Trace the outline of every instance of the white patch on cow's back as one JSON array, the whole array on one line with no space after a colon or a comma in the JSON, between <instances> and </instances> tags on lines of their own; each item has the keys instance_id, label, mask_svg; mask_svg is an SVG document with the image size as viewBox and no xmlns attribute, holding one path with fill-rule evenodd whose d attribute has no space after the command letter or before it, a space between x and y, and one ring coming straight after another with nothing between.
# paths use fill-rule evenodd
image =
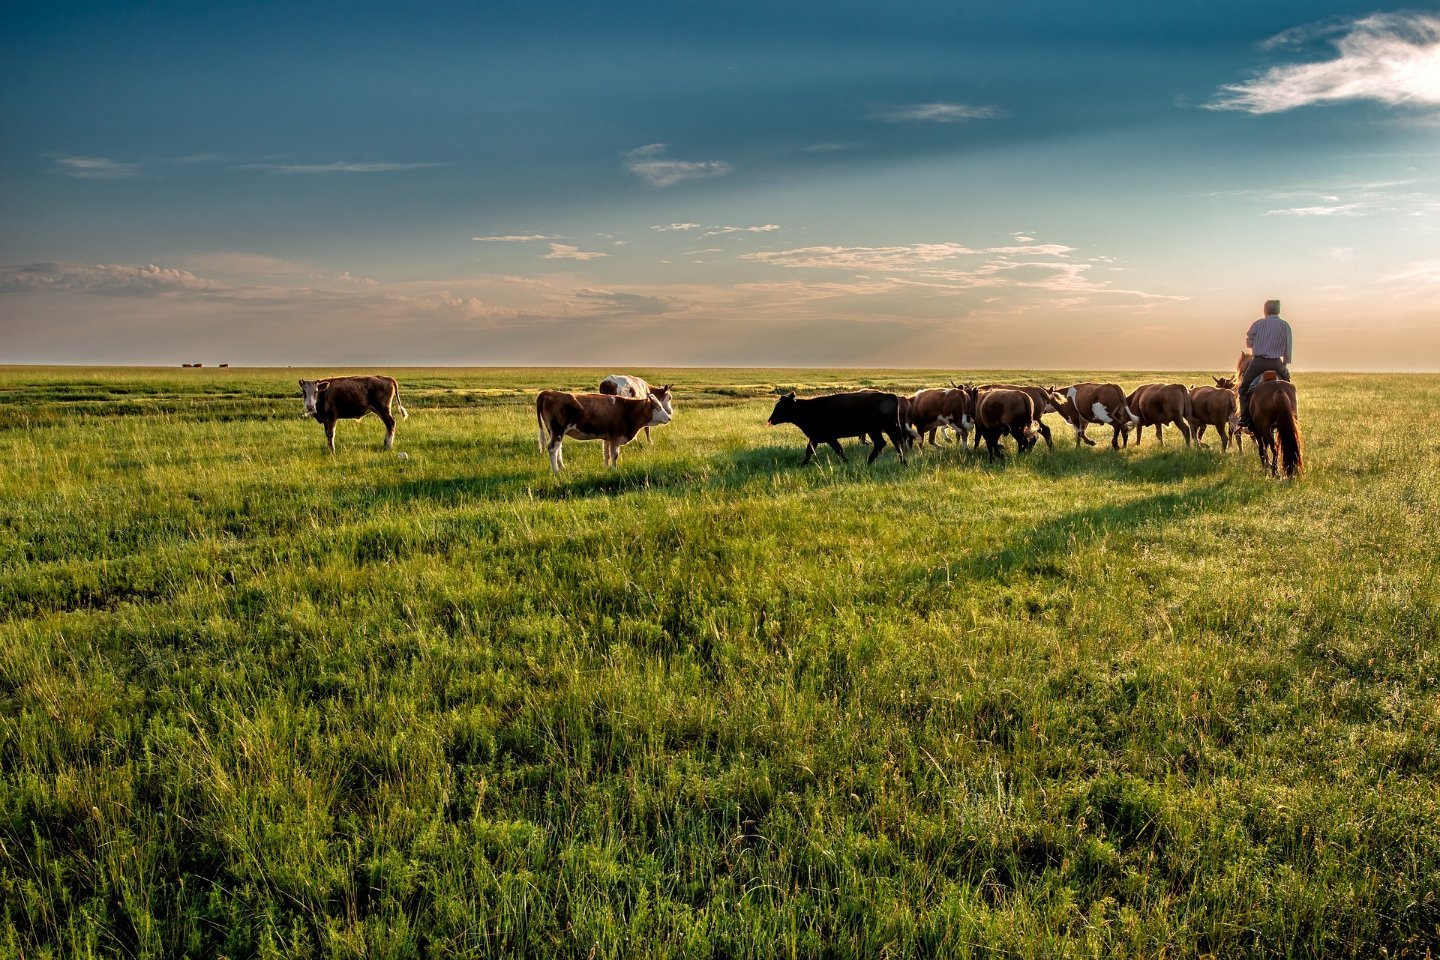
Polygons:
<instances>
[{"instance_id":1,"label":"white patch on cow's back","mask_svg":"<svg viewBox=\"0 0 1440 960\"><path fill-rule=\"evenodd\" d=\"M1093 419L1097 422L1105 424L1114 424L1107 410L1101 402L1097 401L1092 404L1092 411Z\"/></svg>"},{"instance_id":2,"label":"white patch on cow's back","mask_svg":"<svg viewBox=\"0 0 1440 960\"><path fill-rule=\"evenodd\" d=\"M1078 388L1073 386L1067 390L1067 397L1074 406L1077 402Z\"/></svg>"}]
</instances>

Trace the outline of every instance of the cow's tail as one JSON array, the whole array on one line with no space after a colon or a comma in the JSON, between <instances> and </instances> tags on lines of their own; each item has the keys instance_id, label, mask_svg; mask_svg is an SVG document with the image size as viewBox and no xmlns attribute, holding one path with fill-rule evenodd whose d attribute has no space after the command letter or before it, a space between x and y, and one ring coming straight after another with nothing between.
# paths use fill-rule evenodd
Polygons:
<instances>
[{"instance_id":1,"label":"cow's tail","mask_svg":"<svg viewBox=\"0 0 1440 960\"><path fill-rule=\"evenodd\" d=\"M546 430L542 412L542 403L540 398L537 398L536 407L536 413L538 433L538 443L539 449L543 452L547 451L546 434Z\"/></svg>"},{"instance_id":2,"label":"cow's tail","mask_svg":"<svg viewBox=\"0 0 1440 960\"><path fill-rule=\"evenodd\" d=\"M392 389L392 398L394 402L398 407L401 418L408 420L409 414L400 399L398 381L391 377Z\"/></svg>"},{"instance_id":3,"label":"cow's tail","mask_svg":"<svg viewBox=\"0 0 1440 960\"><path fill-rule=\"evenodd\" d=\"M1274 425L1279 438L1282 466L1286 477L1291 478L1299 476L1303 469L1303 444L1294 408L1289 402L1282 404L1276 414Z\"/></svg>"}]
</instances>

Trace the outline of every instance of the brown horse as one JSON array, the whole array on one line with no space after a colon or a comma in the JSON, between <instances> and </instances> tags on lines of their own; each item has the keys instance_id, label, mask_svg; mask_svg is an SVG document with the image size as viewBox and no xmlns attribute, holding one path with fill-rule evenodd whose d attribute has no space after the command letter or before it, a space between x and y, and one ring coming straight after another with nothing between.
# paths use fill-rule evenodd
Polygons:
<instances>
[{"instance_id":1,"label":"brown horse","mask_svg":"<svg viewBox=\"0 0 1440 960\"><path fill-rule=\"evenodd\" d=\"M1303 471L1303 445L1299 429L1295 388L1290 382L1277 379L1272 373L1267 372L1264 379L1252 388L1248 403L1252 434L1255 439L1261 461L1274 476L1282 466L1287 478L1294 478ZM1242 354L1237 364L1237 379L1243 382L1245 371L1251 360L1250 354Z\"/></svg>"}]
</instances>

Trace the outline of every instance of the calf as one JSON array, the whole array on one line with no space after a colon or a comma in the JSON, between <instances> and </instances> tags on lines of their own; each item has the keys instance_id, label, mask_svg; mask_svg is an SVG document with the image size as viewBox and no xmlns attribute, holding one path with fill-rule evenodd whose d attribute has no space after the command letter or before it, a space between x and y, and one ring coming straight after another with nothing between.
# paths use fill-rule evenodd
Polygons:
<instances>
[{"instance_id":1,"label":"calf","mask_svg":"<svg viewBox=\"0 0 1440 960\"><path fill-rule=\"evenodd\" d=\"M397 381L391 377L379 376L347 376L318 380L299 380L304 402L304 417L311 417L324 425L329 453L335 453L335 424L340 419L360 419L373 411L387 426L383 449L392 450L396 423L391 413L391 403L398 405L402 419L408 419L408 412L399 402Z\"/></svg>"},{"instance_id":2,"label":"calf","mask_svg":"<svg viewBox=\"0 0 1440 960\"><path fill-rule=\"evenodd\" d=\"M1131 420L1136 430L1136 443L1140 443L1145 426L1153 426L1158 440L1163 447L1163 424L1172 422L1180 431L1188 447L1192 441L1189 423L1193 413L1189 391L1180 383L1153 383L1139 386L1126 399L1126 404L1131 414Z\"/></svg>"},{"instance_id":3,"label":"calf","mask_svg":"<svg viewBox=\"0 0 1440 960\"><path fill-rule=\"evenodd\" d=\"M970 414L969 395L961 388L932 388L919 390L909 399L910 411L910 422L917 438L928 434L928 442L937 447L936 432L947 427L957 432L961 437L962 447L968 444L970 428L974 424Z\"/></svg>"},{"instance_id":4,"label":"calf","mask_svg":"<svg viewBox=\"0 0 1440 960\"><path fill-rule=\"evenodd\" d=\"M1212 425L1220 436L1223 450L1227 451L1232 435L1240 450L1242 435L1238 427L1238 400L1233 379L1211 377L1215 382L1215 386L1197 386L1190 389L1192 412L1190 423L1197 444L1199 444L1207 427Z\"/></svg>"},{"instance_id":5,"label":"calf","mask_svg":"<svg viewBox=\"0 0 1440 960\"><path fill-rule=\"evenodd\" d=\"M1038 442L1032 425L1036 417L1034 402L1029 393L1024 390L970 387L968 392L978 438L985 439L990 462L1005 455L998 441L1006 432L1016 440L1018 452L1026 453Z\"/></svg>"},{"instance_id":6,"label":"calf","mask_svg":"<svg viewBox=\"0 0 1440 960\"><path fill-rule=\"evenodd\" d=\"M559 473L564 466L562 446L565 437L581 440L601 439L605 466L618 469L619 449L632 440L644 426L667 424L672 418L655 396L640 399L598 394L576 394L546 389L537 395L536 408L540 450L548 452L553 472Z\"/></svg>"},{"instance_id":7,"label":"calf","mask_svg":"<svg viewBox=\"0 0 1440 960\"><path fill-rule=\"evenodd\" d=\"M1053 442L1050 430L1042 418L1044 414L1059 412L1053 397L1054 390L1039 386L1004 384L986 384L979 386L981 390L995 389L1016 390L1024 392L1031 397L1034 409L1034 421L1036 429L1047 444L1047 449L1053 450Z\"/></svg>"},{"instance_id":8,"label":"calf","mask_svg":"<svg viewBox=\"0 0 1440 960\"><path fill-rule=\"evenodd\" d=\"M671 395L672 385L668 384L656 390L643 379L637 376L621 375L610 375L600 382L598 390L599 394L639 399L643 399L652 396L659 400L667 415L673 418L673 400ZM650 428L647 424L644 428L647 444L650 440Z\"/></svg>"},{"instance_id":9,"label":"calf","mask_svg":"<svg viewBox=\"0 0 1440 960\"><path fill-rule=\"evenodd\" d=\"M1116 383L1100 384L1086 382L1052 391L1052 402L1056 410L1076 431L1076 448L1083 442L1092 446L1096 444L1084 433L1089 423L1100 423L1112 426L1112 447L1118 449L1122 436L1128 446L1129 431L1133 418L1126 404L1124 393Z\"/></svg>"},{"instance_id":10,"label":"calf","mask_svg":"<svg viewBox=\"0 0 1440 960\"><path fill-rule=\"evenodd\" d=\"M819 443L827 443L843 461L848 462L838 440L843 438L868 436L875 445L866 463L873 463L885 446L885 436L889 435L903 464L910 431L901 410L900 398L894 394L867 390L798 400L793 392L783 396L778 400L767 422L771 426L784 423L794 423L807 437L806 453L801 466L807 465L811 460Z\"/></svg>"}]
</instances>

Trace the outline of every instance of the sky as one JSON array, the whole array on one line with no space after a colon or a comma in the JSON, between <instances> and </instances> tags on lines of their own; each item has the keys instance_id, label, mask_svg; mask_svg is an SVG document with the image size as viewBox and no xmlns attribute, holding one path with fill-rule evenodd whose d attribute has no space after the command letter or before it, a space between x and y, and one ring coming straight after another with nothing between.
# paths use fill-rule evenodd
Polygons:
<instances>
[{"instance_id":1,"label":"sky","mask_svg":"<svg viewBox=\"0 0 1440 960\"><path fill-rule=\"evenodd\" d=\"M1328 0L1177 4L1019 0L1004 4L758 0L394 4L9 2L0 14L0 363L335 365L857 366L974 369L1229 369L1264 300L1278 298L1295 332L1297 370L1440 370L1440 6L1380 7Z\"/></svg>"}]
</instances>

